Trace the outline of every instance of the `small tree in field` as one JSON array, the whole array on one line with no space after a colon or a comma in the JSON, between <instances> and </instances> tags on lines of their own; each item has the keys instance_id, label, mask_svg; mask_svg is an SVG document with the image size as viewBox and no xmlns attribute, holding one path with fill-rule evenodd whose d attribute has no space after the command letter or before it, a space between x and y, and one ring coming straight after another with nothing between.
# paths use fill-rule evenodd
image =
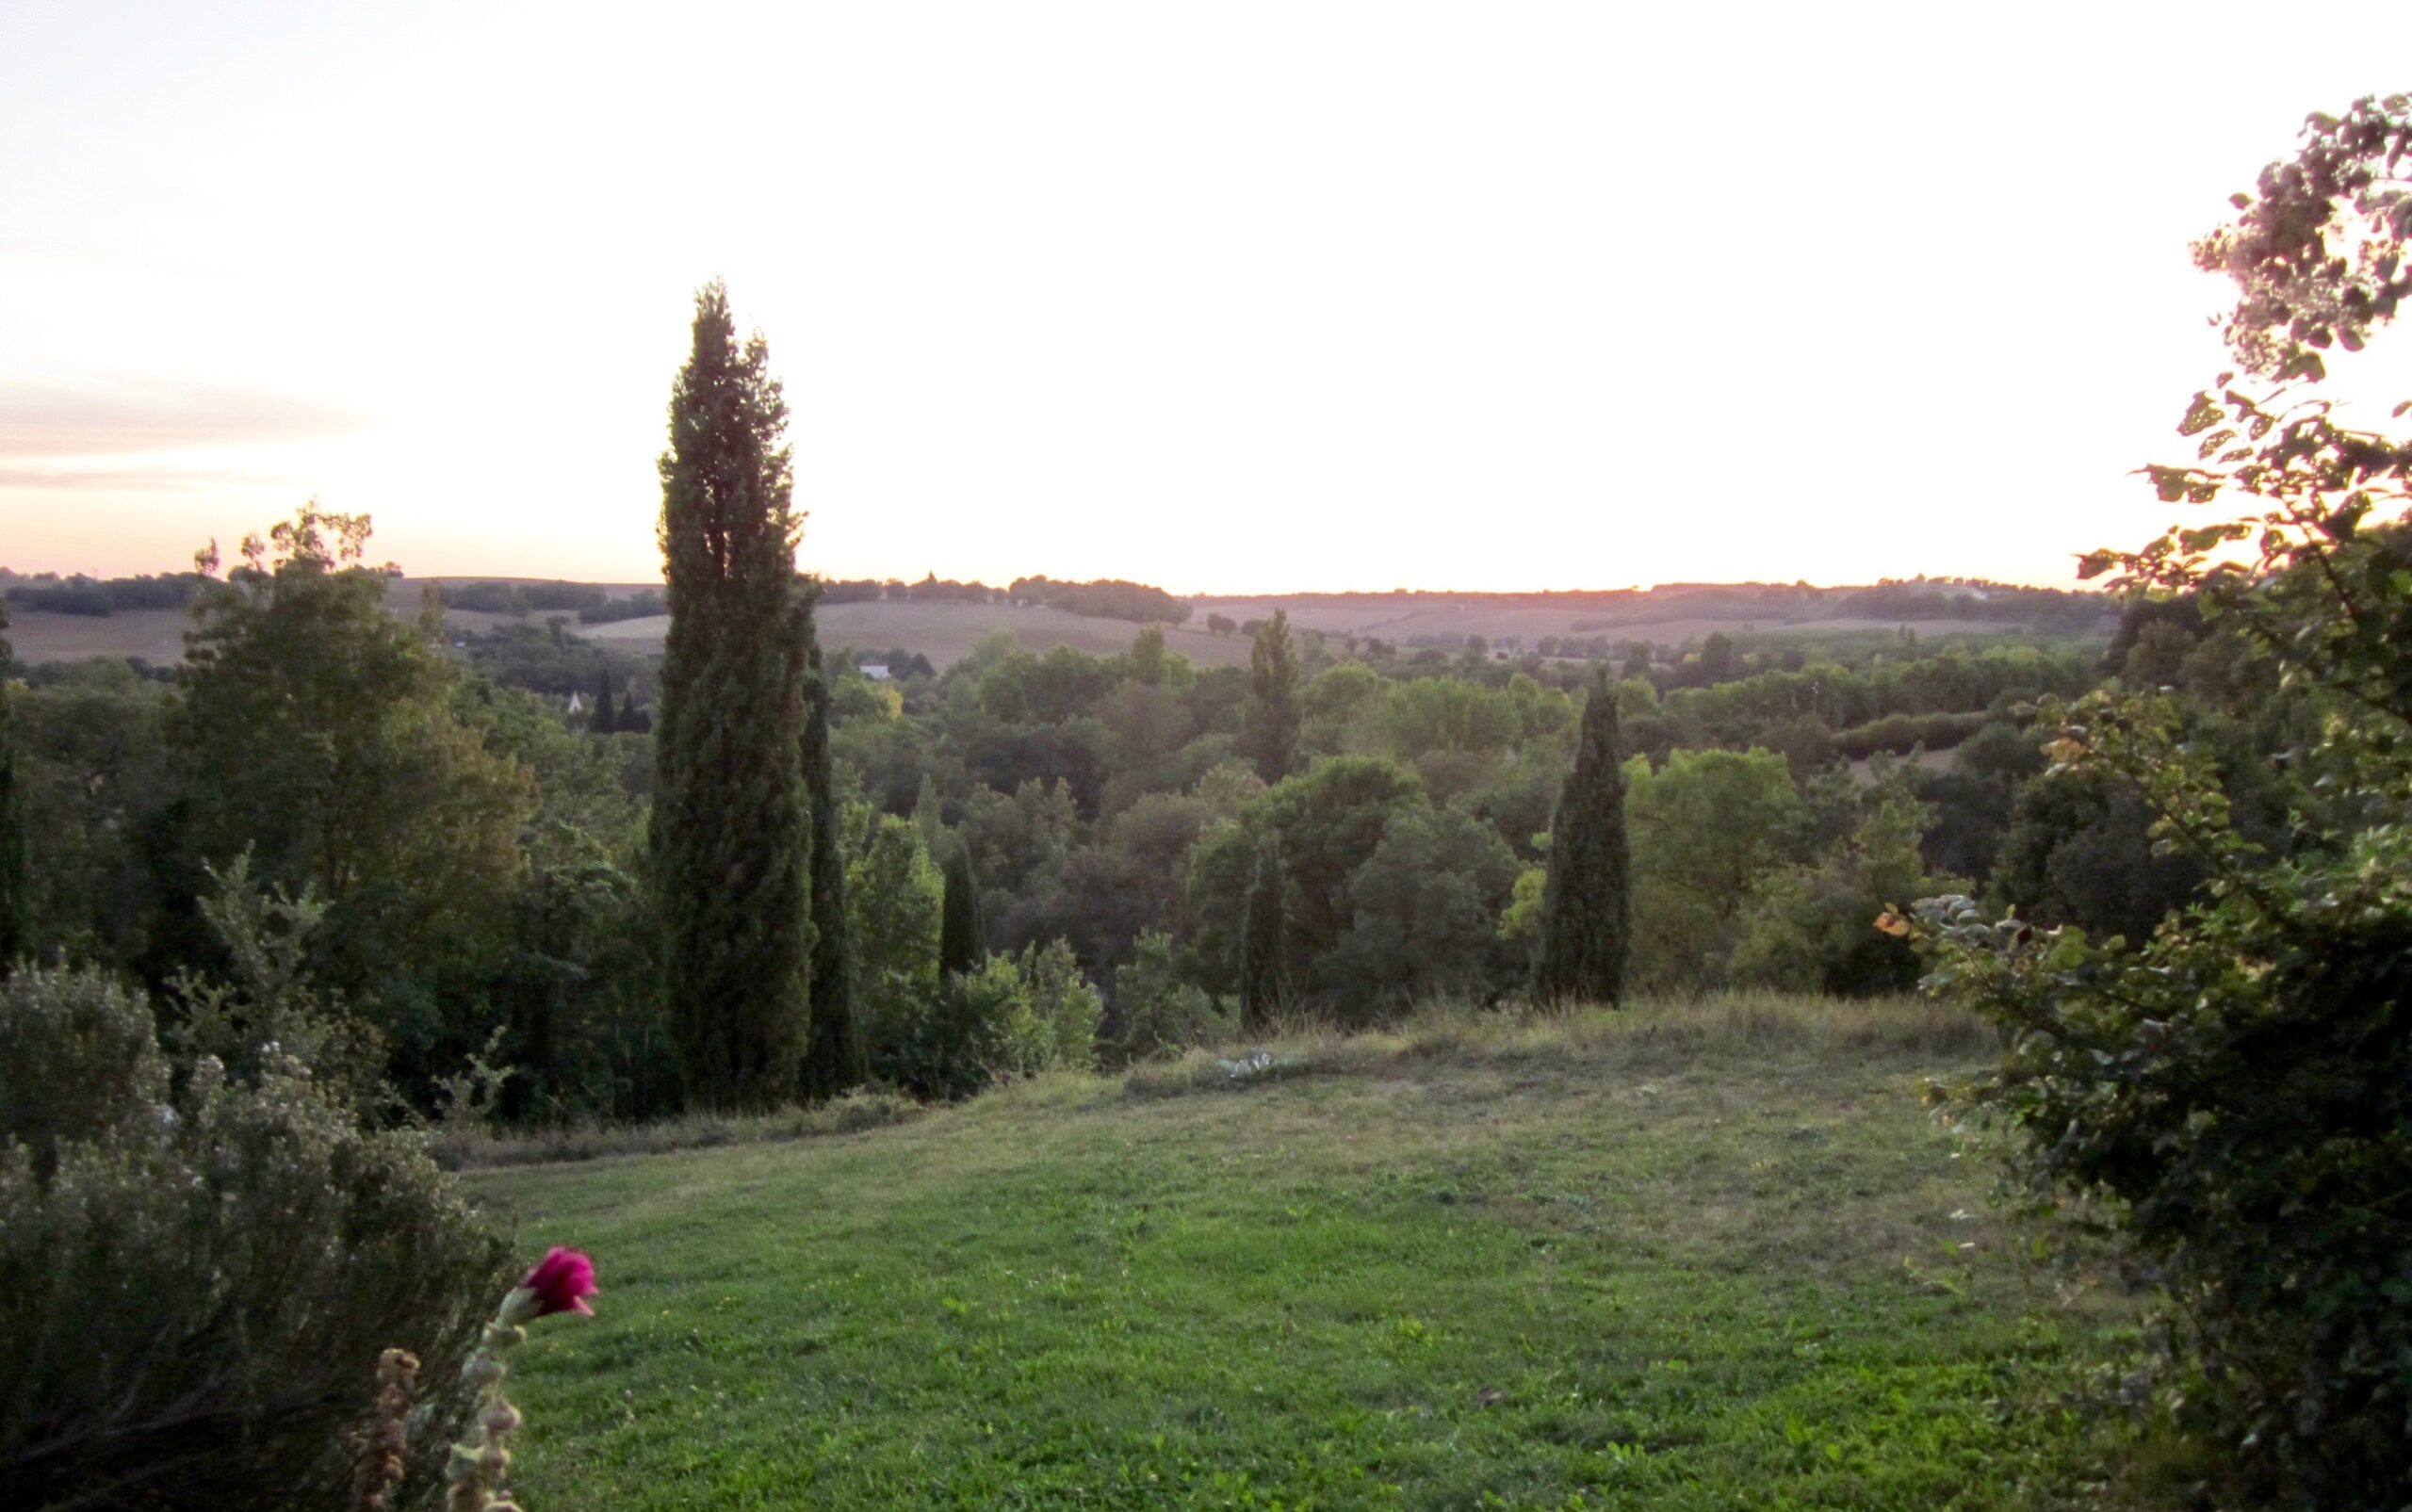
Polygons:
<instances>
[{"instance_id":1,"label":"small tree in field","mask_svg":"<svg viewBox=\"0 0 2412 1512\"><path fill-rule=\"evenodd\" d=\"M794 560L802 521L791 503L792 460L781 438L788 412L759 335L740 348L724 288L715 283L698 293L690 356L673 389L670 448L659 462L664 496L660 524L671 621L661 662L651 846L666 994L677 1027L683 1075L691 1099L714 1106L768 1107L796 1095L808 1034L813 927L810 896L813 814L805 772L809 603L798 586Z\"/></svg>"},{"instance_id":2,"label":"small tree in field","mask_svg":"<svg viewBox=\"0 0 2412 1512\"><path fill-rule=\"evenodd\" d=\"M1561 791L1551 828L1534 984L1535 998L1549 1005L1589 1002L1614 1004L1621 1000L1631 930L1631 870L1623 809L1624 788L1614 691L1604 676L1596 681L1584 712L1575 765Z\"/></svg>"}]
</instances>

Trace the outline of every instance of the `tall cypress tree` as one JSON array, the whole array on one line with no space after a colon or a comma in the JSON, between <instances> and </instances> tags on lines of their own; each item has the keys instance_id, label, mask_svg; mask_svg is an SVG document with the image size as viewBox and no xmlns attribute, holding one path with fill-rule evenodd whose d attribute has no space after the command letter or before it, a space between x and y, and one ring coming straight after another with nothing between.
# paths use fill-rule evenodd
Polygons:
<instances>
[{"instance_id":1,"label":"tall cypress tree","mask_svg":"<svg viewBox=\"0 0 2412 1512\"><path fill-rule=\"evenodd\" d=\"M1241 996L1244 1027L1252 1030L1263 1029L1286 996L1287 935L1283 873L1278 854L1268 846L1258 854L1243 923Z\"/></svg>"},{"instance_id":2,"label":"tall cypress tree","mask_svg":"<svg viewBox=\"0 0 2412 1512\"><path fill-rule=\"evenodd\" d=\"M613 733L617 726L609 670L607 666L598 672L598 686L593 713L590 718L589 729L592 733L604 734Z\"/></svg>"},{"instance_id":3,"label":"tall cypress tree","mask_svg":"<svg viewBox=\"0 0 2412 1512\"><path fill-rule=\"evenodd\" d=\"M34 951L32 873L22 780L17 762L15 736L6 679L12 655L8 642L0 638L0 976ZM5 608L0 608L0 630L8 624Z\"/></svg>"},{"instance_id":4,"label":"tall cypress tree","mask_svg":"<svg viewBox=\"0 0 2412 1512\"><path fill-rule=\"evenodd\" d=\"M1249 690L1243 710L1242 744L1266 783L1279 782L1291 772L1302 720L1298 664L1284 609L1277 608L1272 616L1258 626L1252 638Z\"/></svg>"},{"instance_id":5,"label":"tall cypress tree","mask_svg":"<svg viewBox=\"0 0 2412 1512\"><path fill-rule=\"evenodd\" d=\"M1604 675L1595 682L1585 709L1574 768L1562 789L1553 820L1534 984L1535 999L1548 1006L1620 1002L1631 931L1630 860L1623 808L1624 783L1614 691Z\"/></svg>"},{"instance_id":6,"label":"tall cypress tree","mask_svg":"<svg viewBox=\"0 0 2412 1512\"><path fill-rule=\"evenodd\" d=\"M942 978L975 971L986 953L985 928L978 887L968 846L958 841L948 846L943 871L943 892L940 926L939 963Z\"/></svg>"},{"instance_id":7,"label":"tall cypress tree","mask_svg":"<svg viewBox=\"0 0 2412 1512\"><path fill-rule=\"evenodd\" d=\"M656 729L657 781L650 837L666 991L690 1100L716 1107L763 1108L795 1097L808 1035L813 929L810 894L813 820L804 764L810 607L794 572L801 520L792 506L792 457L781 439L788 412L760 335L739 347L724 287L716 282L698 292L690 357L673 387L670 448L659 462L664 495L660 526L671 621L661 666Z\"/></svg>"},{"instance_id":8,"label":"tall cypress tree","mask_svg":"<svg viewBox=\"0 0 2412 1512\"><path fill-rule=\"evenodd\" d=\"M829 747L829 693L817 638L810 642L804 764L812 809L814 837L811 872L813 939L810 985L811 1021L803 1076L804 1094L817 1100L834 1097L864 1082L868 1074L855 990L852 944L846 921L845 858L840 844Z\"/></svg>"}]
</instances>

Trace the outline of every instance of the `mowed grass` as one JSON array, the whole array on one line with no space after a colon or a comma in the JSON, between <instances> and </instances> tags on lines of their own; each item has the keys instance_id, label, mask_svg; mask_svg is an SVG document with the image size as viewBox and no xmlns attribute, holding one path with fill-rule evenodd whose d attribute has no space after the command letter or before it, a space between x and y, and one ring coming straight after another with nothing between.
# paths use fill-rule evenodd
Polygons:
<instances>
[{"instance_id":1,"label":"mowed grass","mask_svg":"<svg viewBox=\"0 0 2412 1512\"><path fill-rule=\"evenodd\" d=\"M1274 1067L1239 1081L1204 1058L1123 1079L1048 1078L888 1129L788 1143L478 1173L472 1192L517 1218L523 1249L571 1243L595 1254L604 1288L595 1318L547 1321L522 1355L514 1394L530 1418L516 1479L536 1507L2015 1507L2091 1499L2094 1445L2063 1398L2101 1320L2059 1305L1983 1203L1990 1179L1919 1106L1920 1082L1978 1065L1985 1036L1932 1007L1840 1008L1761 999L1540 1022L1431 1020L1392 1035L1273 1043Z\"/></svg>"}]
</instances>

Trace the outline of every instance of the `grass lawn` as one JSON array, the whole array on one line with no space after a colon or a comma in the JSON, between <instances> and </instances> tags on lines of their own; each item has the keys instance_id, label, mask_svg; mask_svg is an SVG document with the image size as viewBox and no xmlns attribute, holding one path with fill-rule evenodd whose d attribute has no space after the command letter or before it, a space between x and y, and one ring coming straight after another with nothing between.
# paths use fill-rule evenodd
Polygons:
<instances>
[{"instance_id":1,"label":"grass lawn","mask_svg":"<svg viewBox=\"0 0 2412 1512\"><path fill-rule=\"evenodd\" d=\"M514 1395L530 1419L515 1479L533 1507L1999 1507L2068 1504L2099 1495L2093 1441L2061 1399L2101 1319L2061 1307L1983 1202L1990 1179L1918 1105L1921 1080L1978 1065L1984 1040L1930 1007L1832 1008L1767 1000L1663 1007L1534 1026L1430 1022L1395 1035L1279 1044L1276 1072L1241 1083L1198 1061L1125 1079L1048 1078L894 1127L798 1142L476 1173L471 1192L516 1219L523 1250L573 1243L596 1257L598 1318L547 1321L521 1356Z\"/></svg>"}]
</instances>

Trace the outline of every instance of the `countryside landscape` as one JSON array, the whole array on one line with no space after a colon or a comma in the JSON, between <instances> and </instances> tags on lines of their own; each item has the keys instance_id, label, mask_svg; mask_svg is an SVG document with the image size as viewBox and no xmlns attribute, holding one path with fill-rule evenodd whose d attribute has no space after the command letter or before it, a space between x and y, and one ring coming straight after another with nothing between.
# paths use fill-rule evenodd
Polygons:
<instances>
[{"instance_id":1,"label":"countryside landscape","mask_svg":"<svg viewBox=\"0 0 2412 1512\"><path fill-rule=\"evenodd\" d=\"M1769 21L1729 50L1693 19L1571 9L1475 21L1307 6L1277 24L1046 7L848 15L700 7L677 24L542 6L353 13L0 14L0 122L56 109L86 128L36 149L0 145L0 193L36 212L0 241L0 1505L35 1512L577 1507L2109 1509L2412 1508L2412 444L2394 324L2412 289L2412 96L2349 88L2338 58L2273 63L2230 110L2179 132L2103 81L2171 55L2207 60L2217 39L2105 17L2085 51L2043 22L1984 33L1838 13L1855 41ZM1714 198L1639 167L1594 66L1646 56L1631 107L1783 101L1815 178L1878 139L1855 102L1909 111L1952 58L1995 80L2029 65L2100 108L2091 127L1886 115L1901 170L1935 186L1917 218L2000 295L1945 347L1866 335L1874 301L1945 288L1780 181L1749 207L1786 235L1779 258L1707 240L1669 267L1650 205L1686 205L1694 231ZM2076 276L2051 215L1996 226L1988 179L2052 183L2101 265ZM306 270L290 252L298 205L351 251ZM89 323L60 323L9 287L93 291ZM1757 138L1718 110L1687 128L1703 150ZM1747 317L1721 312L1739 269L1771 291ZM2099 355L2039 338L2091 311ZM1634 190L1573 206L1560 190L1584 172ZM649 229L614 197L651 175Z\"/></svg>"}]
</instances>

